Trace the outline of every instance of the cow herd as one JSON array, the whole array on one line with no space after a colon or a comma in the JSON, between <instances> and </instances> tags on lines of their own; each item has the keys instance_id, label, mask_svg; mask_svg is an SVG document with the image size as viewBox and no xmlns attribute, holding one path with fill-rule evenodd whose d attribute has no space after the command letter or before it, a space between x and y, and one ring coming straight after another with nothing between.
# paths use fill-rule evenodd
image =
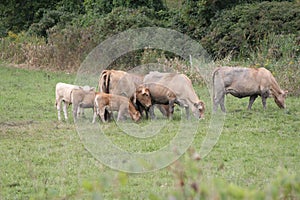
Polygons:
<instances>
[{"instance_id":1,"label":"cow herd","mask_svg":"<svg viewBox=\"0 0 300 200\"><path fill-rule=\"evenodd\" d=\"M98 92L95 88L87 86L79 86L63 83L56 83L56 106L58 114L58 120L61 120L61 109L63 101L63 109L65 120L68 120L67 107L72 104L73 117L75 122L80 115L84 115L84 108L92 108L94 112L93 117L93 123L95 123L97 115L102 122L107 122L113 119L113 112L117 112L117 121L125 120L129 116L134 122L138 122L144 115L147 118L155 119L154 107L158 108L162 114L172 120L175 104L185 109L187 119L190 119L190 111L198 119L204 118L205 106L204 102L200 100L195 91L191 81L186 75L177 73L164 73L156 71L152 71L145 75L140 75L119 70L103 70L99 77L98 86ZM262 99L263 107L266 108L266 98L273 97L277 105L281 108L285 108L285 98L288 91L281 90L271 72L264 68L219 67L212 73L213 93L213 111L216 112L219 104L222 111L225 112L224 99L227 93L239 98L250 97L248 109L251 109L252 104L259 95Z\"/></svg>"}]
</instances>

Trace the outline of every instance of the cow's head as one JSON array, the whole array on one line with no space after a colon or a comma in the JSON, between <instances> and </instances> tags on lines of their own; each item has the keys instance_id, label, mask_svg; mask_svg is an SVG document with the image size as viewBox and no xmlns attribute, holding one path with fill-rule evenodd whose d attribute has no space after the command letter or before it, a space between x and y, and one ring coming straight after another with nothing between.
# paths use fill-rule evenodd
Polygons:
<instances>
[{"instance_id":1,"label":"cow's head","mask_svg":"<svg viewBox=\"0 0 300 200\"><path fill-rule=\"evenodd\" d=\"M279 108L285 108L285 99L287 95L288 91L287 90L283 91L283 90L279 93L281 94L275 95L274 96L274 100L276 104L277 104Z\"/></svg>"},{"instance_id":2,"label":"cow's head","mask_svg":"<svg viewBox=\"0 0 300 200\"><path fill-rule=\"evenodd\" d=\"M150 91L148 88L142 85L141 85L137 87L135 94L135 100L140 102L140 104L146 108L148 108L152 105Z\"/></svg>"},{"instance_id":3,"label":"cow's head","mask_svg":"<svg viewBox=\"0 0 300 200\"><path fill-rule=\"evenodd\" d=\"M200 120L201 119L204 118L205 106L204 102L203 101L199 101L199 102L194 104L194 105L196 108L198 112L197 114L197 118L198 116Z\"/></svg>"}]
</instances>

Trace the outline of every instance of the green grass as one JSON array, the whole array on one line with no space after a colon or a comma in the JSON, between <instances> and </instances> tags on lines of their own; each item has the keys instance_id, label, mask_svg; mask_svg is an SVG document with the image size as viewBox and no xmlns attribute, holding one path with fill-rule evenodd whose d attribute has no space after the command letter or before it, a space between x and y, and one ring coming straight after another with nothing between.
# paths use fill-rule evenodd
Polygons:
<instances>
[{"instance_id":1,"label":"green grass","mask_svg":"<svg viewBox=\"0 0 300 200\"><path fill-rule=\"evenodd\" d=\"M185 173L184 181L198 180L201 184L203 193L207 192L207 197L213 198L214 188L219 189L220 194L232 195L240 199L246 194L252 195L251 191L265 191L276 185L277 178L283 171L287 173L287 177L300 175L300 99L295 97L288 97L286 101L287 107L286 111L279 109L271 98L267 100L267 110L263 111L260 99L255 102L251 111L246 110L248 99L238 99L227 95L226 102L227 113L224 124L223 131L216 145L208 155L199 161L192 160L186 154L170 166L163 169L141 174L126 174L106 167L86 150L74 124L69 110L70 122L58 122L55 106L55 84L60 81L70 83L74 82L75 75L70 74L39 71L33 71L8 67L2 64L0 68L0 199L88 199L100 197L107 199L165 199L182 191L178 185L181 179L173 169L183 169ZM165 145L173 138L181 121L180 110L176 108L175 119L171 122L160 117L158 122L167 124L159 133L151 137L138 140L121 132L115 123L102 125L105 136L121 148L134 152L145 152L158 150ZM210 98L205 90L195 85L197 93L204 100L208 107L205 119L195 124L196 134L191 147L198 152L205 137L210 122L211 110ZM300 198L300 188L297 193L291 193L290 199ZM300 186L300 179L290 179L296 183L286 187ZM152 122L142 121L139 126L146 127ZM91 120L91 114L88 110L86 120ZM248 191L240 194L240 190ZM123 122L130 124L134 122Z\"/></svg>"}]
</instances>

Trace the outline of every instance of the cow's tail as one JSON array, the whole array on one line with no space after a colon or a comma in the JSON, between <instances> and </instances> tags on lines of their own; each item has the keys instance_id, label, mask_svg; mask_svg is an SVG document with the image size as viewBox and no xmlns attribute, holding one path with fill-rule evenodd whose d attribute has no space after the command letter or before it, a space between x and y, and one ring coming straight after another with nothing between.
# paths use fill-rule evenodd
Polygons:
<instances>
[{"instance_id":1,"label":"cow's tail","mask_svg":"<svg viewBox=\"0 0 300 200\"><path fill-rule=\"evenodd\" d=\"M110 77L111 73L110 70L104 70L101 75L99 83L99 92L102 92L109 93L109 91Z\"/></svg>"},{"instance_id":2,"label":"cow's tail","mask_svg":"<svg viewBox=\"0 0 300 200\"><path fill-rule=\"evenodd\" d=\"M218 73L218 71L221 69L219 67L213 71L212 82L212 87L213 85L212 89L213 95L212 94L213 98L213 102L214 101L216 94L216 77Z\"/></svg>"}]
</instances>

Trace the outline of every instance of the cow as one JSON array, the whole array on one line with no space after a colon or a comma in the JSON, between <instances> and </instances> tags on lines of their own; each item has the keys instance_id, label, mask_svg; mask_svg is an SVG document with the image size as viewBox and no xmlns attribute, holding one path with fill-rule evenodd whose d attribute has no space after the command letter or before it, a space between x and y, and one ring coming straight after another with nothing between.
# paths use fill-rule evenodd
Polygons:
<instances>
[{"instance_id":1,"label":"cow","mask_svg":"<svg viewBox=\"0 0 300 200\"><path fill-rule=\"evenodd\" d=\"M269 97L274 97L275 102L279 108L285 108L285 99L288 92L281 89L278 84L274 77L270 71L264 68L254 68L232 67L218 67L213 73L213 111L216 112L219 104L222 111L226 113L224 102L225 94L230 94L234 96L239 98L250 97L249 99L248 110L250 110L255 100L259 96L261 96L263 107L266 110L266 99Z\"/></svg>"},{"instance_id":2,"label":"cow","mask_svg":"<svg viewBox=\"0 0 300 200\"><path fill-rule=\"evenodd\" d=\"M97 92L95 97L94 104L94 111L93 122L94 124L97 116L98 115L102 121L103 122L107 122L107 120L104 113L108 112L110 113L114 111L118 111L117 121L124 119L125 115L130 115L131 119L136 122L140 120L141 116L139 112L136 109L131 101L126 97L118 95L99 92Z\"/></svg>"},{"instance_id":3,"label":"cow","mask_svg":"<svg viewBox=\"0 0 300 200\"><path fill-rule=\"evenodd\" d=\"M187 76L183 74L173 73L163 73L155 71L151 72L144 77L143 84L148 85L146 84L151 84L153 83L158 84L167 88L175 94L176 98L176 102L179 106L184 107L186 111L186 116L188 120L190 115L189 113L190 111L191 110L195 117L199 119L204 118L205 106L204 102L200 100L195 92L191 81Z\"/></svg>"},{"instance_id":4,"label":"cow","mask_svg":"<svg viewBox=\"0 0 300 200\"><path fill-rule=\"evenodd\" d=\"M73 117L75 122L78 116L78 110L82 110L84 108L92 108L94 109L95 90L93 87L91 88L86 89L80 86L79 87L72 90L71 95L71 102L73 106Z\"/></svg>"},{"instance_id":5,"label":"cow","mask_svg":"<svg viewBox=\"0 0 300 200\"><path fill-rule=\"evenodd\" d=\"M60 111L61 113L61 108L62 102L64 102L63 109L65 120L69 119L68 118L67 109L68 107L71 103L71 93L73 89L79 89L79 86L60 82L56 84L55 92L56 100L56 106L58 114L58 118L59 122L61 120L61 116Z\"/></svg>"},{"instance_id":6,"label":"cow","mask_svg":"<svg viewBox=\"0 0 300 200\"><path fill-rule=\"evenodd\" d=\"M174 108L174 103L176 103L176 95L168 88L162 85L154 83L147 83L149 84L144 84L139 86L136 91L136 101L138 102L145 108L146 112L146 116L148 116L148 110L149 110L151 118L153 119L155 118L154 111L154 105L158 105L158 107L162 113L168 117L170 119L172 119ZM168 106L163 106L163 105L167 105Z\"/></svg>"},{"instance_id":7,"label":"cow","mask_svg":"<svg viewBox=\"0 0 300 200\"><path fill-rule=\"evenodd\" d=\"M126 97L131 98L135 92L137 86L141 84L143 81L143 77L144 76L131 73L128 73L124 71L118 70L103 70L100 76L99 80L98 89L99 87L99 92L103 92L112 94L121 95Z\"/></svg>"}]
</instances>

